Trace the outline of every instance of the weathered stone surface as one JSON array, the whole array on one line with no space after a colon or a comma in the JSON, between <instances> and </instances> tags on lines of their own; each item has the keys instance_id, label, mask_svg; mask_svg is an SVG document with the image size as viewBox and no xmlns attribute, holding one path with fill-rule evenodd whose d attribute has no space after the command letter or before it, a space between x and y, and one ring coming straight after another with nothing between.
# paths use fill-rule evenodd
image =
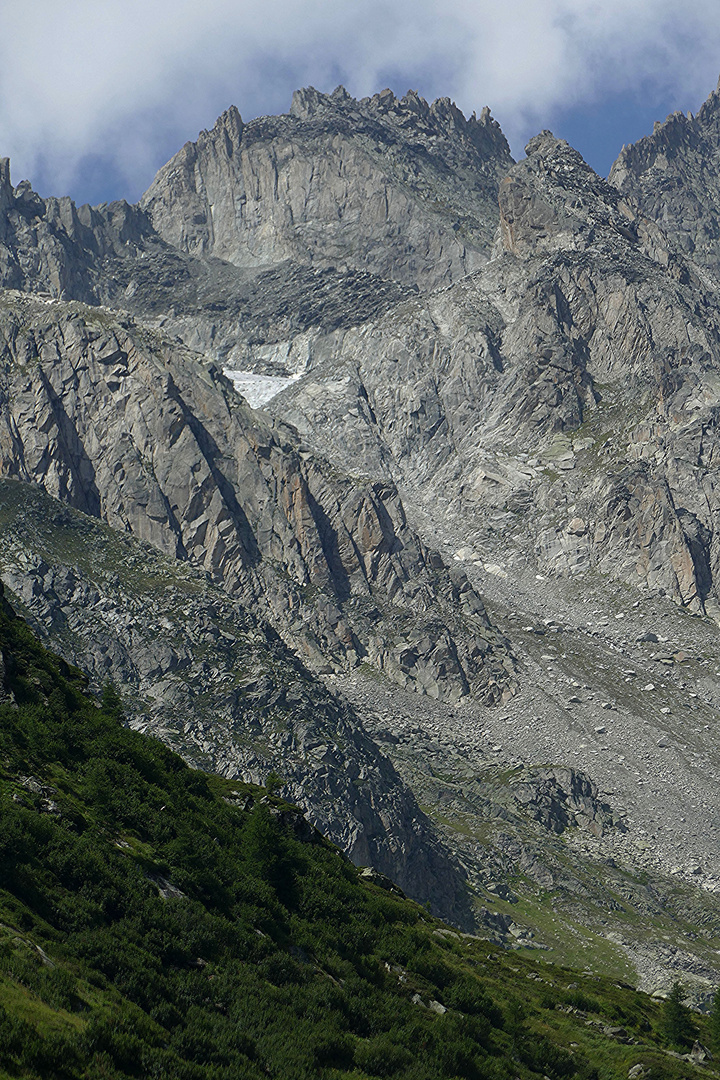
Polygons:
<instances>
[{"instance_id":1,"label":"weathered stone surface","mask_svg":"<svg viewBox=\"0 0 720 1080\"><path fill-rule=\"evenodd\" d=\"M252 600L285 638L315 667L369 661L422 692L460 697L472 688L494 699L508 686L507 653L491 627L479 598L462 573L450 574L408 526L396 488L389 481L353 482L332 473L327 463L301 451L294 431L251 411L215 367L182 348L99 309L43 303L7 293L0 317L0 349L6 365L2 385L4 405L0 419L0 472L42 485L52 495L205 570L231 592ZM411 648L413 659L401 668L393 660L399 646Z\"/></svg>"},{"instance_id":2,"label":"weathered stone surface","mask_svg":"<svg viewBox=\"0 0 720 1080\"><path fill-rule=\"evenodd\" d=\"M532 817L550 831L560 834L572 825L588 828L595 835L600 837L607 828L616 828L623 832L627 829L622 819L615 815L608 804L599 799L597 787L589 777L574 769L546 768L535 768L526 770L512 782L516 800L529 811Z\"/></svg>"},{"instance_id":3,"label":"weathered stone surface","mask_svg":"<svg viewBox=\"0 0 720 1080\"><path fill-rule=\"evenodd\" d=\"M720 273L720 215L718 211L720 192L720 92L714 91L695 116L674 112L662 123L656 123L653 133L622 149L610 172L609 181L622 193L636 200L645 216L658 223L673 245L700 265L708 268L716 274Z\"/></svg>"},{"instance_id":4,"label":"weathered stone surface","mask_svg":"<svg viewBox=\"0 0 720 1080\"><path fill-rule=\"evenodd\" d=\"M319 363L269 403L268 409L291 420L309 442L348 469L391 478L416 496L410 502L441 527L449 505L457 528L481 538L482 560L489 563L493 544L500 555L507 536L545 571L563 576L597 568L632 583L663 590L692 611L717 611L720 549L715 522L714 468L720 334L714 295L701 276L617 190L597 176L569 146L544 132L528 145L528 155L500 185L501 224L494 258L482 269L451 288L406 301L374 322L341 333L334 356ZM490 516L505 523L488 529Z\"/></svg>"},{"instance_id":5,"label":"weathered stone surface","mask_svg":"<svg viewBox=\"0 0 720 1080\"><path fill-rule=\"evenodd\" d=\"M141 202L161 237L178 249L194 254L212 254L242 267L262 267L291 259L315 266L367 270L376 275L425 288L445 284L479 265L486 258L497 218L497 182L512 162L506 140L487 110L468 119L446 98L429 104L412 91L399 100L389 91L357 102L340 87L330 96L310 88L296 93L288 116L264 117L244 125L236 108L225 111L211 131L202 132L196 143L189 143L162 169Z\"/></svg>"},{"instance_id":6,"label":"weathered stone surface","mask_svg":"<svg viewBox=\"0 0 720 1080\"><path fill-rule=\"evenodd\" d=\"M47 496L35 485L0 479L0 573L16 604L47 644L67 660L88 672L95 691L110 677L120 689L131 726L163 738L195 766L262 784L272 770L283 778L282 794L303 808L310 821L360 865L370 864L443 916L469 928L475 925L461 870L439 840L412 795L364 728L360 715L337 699L297 660L263 619L189 563L163 556L128 533L119 533ZM310 829L303 817L296 826Z\"/></svg>"}]
</instances>

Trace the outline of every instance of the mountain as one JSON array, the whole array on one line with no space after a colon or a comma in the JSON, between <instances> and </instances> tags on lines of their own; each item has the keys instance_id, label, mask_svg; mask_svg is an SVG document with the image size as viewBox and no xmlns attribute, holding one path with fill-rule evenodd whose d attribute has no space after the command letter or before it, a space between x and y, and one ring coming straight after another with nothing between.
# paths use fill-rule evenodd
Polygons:
<instances>
[{"instance_id":1,"label":"mountain","mask_svg":"<svg viewBox=\"0 0 720 1080\"><path fill-rule=\"evenodd\" d=\"M663 589L691 611L719 611L716 542L705 490L708 473L689 464L712 453L719 337L715 297L699 272L566 145L544 133L527 147L528 157L509 172L500 189L500 228L497 252L487 267L445 290L406 302L370 325L347 332L331 360L310 370L271 401L268 409L291 420L315 447L350 469L355 446L372 446L363 456L375 475L393 478L442 525L450 511L468 536L482 536L482 550L502 561L513 547L540 569L559 574L596 567L631 584Z\"/></svg>"},{"instance_id":2,"label":"mountain","mask_svg":"<svg viewBox=\"0 0 720 1080\"><path fill-rule=\"evenodd\" d=\"M467 119L448 101L382 93L356 102L341 88L329 95L299 90L288 115L244 122L233 108L162 168L140 203L76 208L68 199L42 199L0 168L0 459L4 581L42 639L100 686L109 675L120 687L131 726L160 735L194 764L258 784L277 772L291 798L358 863L369 862L438 914L526 954L596 970L664 994L681 973L697 1002L707 1002L720 977L717 712L720 581L715 476L720 330L713 259L713 193L718 183L715 93L694 119L674 117L621 155L606 182L565 142L540 132L517 164L489 111Z\"/></svg>"},{"instance_id":3,"label":"mountain","mask_svg":"<svg viewBox=\"0 0 720 1080\"><path fill-rule=\"evenodd\" d=\"M631 194L648 218L658 222L673 244L696 263L717 275L720 264L720 227L717 214L720 95L716 89L695 115L678 112L670 115L664 123L656 123L652 134L623 149L612 169L608 180L622 192Z\"/></svg>"},{"instance_id":4,"label":"mountain","mask_svg":"<svg viewBox=\"0 0 720 1080\"><path fill-rule=\"evenodd\" d=\"M178 344L103 309L38 301L6 291L0 317L0 338L7 363L3 378L5 407L0 434L2 473L42 484L49 493L179 558L194 562L230 591L257 605L315 666L365 660L427 691L459 697L472 686L492 698L509 689L511 666L505 646L491 628L481 602L461 572L450 572L409 527L394 485L350 480L305 452L295 432L247 408L215 366Z\"/></svg>"},{"instance_id":5,"label":"mountain","mask_svg":"<svg viewBox=\"0 0 720 1080\"><path fill-rule=\"evenodd\" d=\"M202 132L196 143L189 143L159 173L140 202L161 237L180 251L219 257L239 267L259 268L292 260L306 265L360 270L423 288L437 287L467 273L487 258L494 230L498 183L512 161L504 135L487 110L468 119L446 98L429 105L413 91L399 100L389 91L356 102L341 86L330 96L309 88L295 93L289 115L255 120L244 126L237 109L228 109L210 132Z\"/></svg>"},{"instance_id":6,"label":"mountain","mask_svg":"<svg viewBox=\"0 0 720 1080\"><path fill-rule=\"evenodd\" d=\"M446 850L410 792L364 727L360 717L315 679L266 622L203 573L48 497L35 485L0 480L1 571L9 593L37 633L88 674L97 688L112 680L119 686L133 727L161 737L195 766L260 785L272 773L282 778L284 795L305 809L309 820L356 862L389 874L409 893L467 929L475 924L462 869Z\"/></svg>"},{"instance_id":7,"label":"mountain","mask_svg":"<svg viewBox=\"0 0 720 1080\"><path fill-rule=\"evenodd\" d=\"M497 185L512 161L506 140L487 110L468 119L446 98L429 105L414 92L399 100L388 91L358 103L341 88L327 96L309 88L295 94L289 115L243 122L234 107L221 116L212 131L202 133L163 168L137 207L121 202L77 209L68 198L42 200L25 181L13 190L7 158L0 167L0 285L127 309L181 333L190 345L220 360L242 361L244 339L278 341L278 333L352 325L388 308L409 291L448 283L487 260L497 220Z\"/></svg>"},{"instance_id":8,"label":"mountain","mask_svg":"<svg viewBox=\"0 0 720 1080\"><path fill-rule=\"evenodd\" d=\"M707 1021L695 1021L675 998L675 1012L626 986L561 968L554 985L547 980L548 969L441 925L376 872L359 873L291 807L262 790L192 770L166 747L123 726L118 694L108 684L100 701L88 695L83 674L43 649L0 594L0 823L0 1068L5 1077L81 1080L96 1076L242 1080L389 1076L407 1080L480 1077L593 1076L600 1067L623 1075L629 1068L670 1078L707 1074L709 1054L694 1038L711 1034Z\"/></svg>"}]
</instances>

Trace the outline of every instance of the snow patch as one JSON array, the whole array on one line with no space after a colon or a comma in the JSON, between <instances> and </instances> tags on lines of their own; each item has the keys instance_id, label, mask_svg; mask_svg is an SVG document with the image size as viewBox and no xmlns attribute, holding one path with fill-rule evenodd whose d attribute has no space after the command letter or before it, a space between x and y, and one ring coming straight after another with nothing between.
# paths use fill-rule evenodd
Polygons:
<instances>
[{"instance_id":1,"label":"snow patch","mask_svg":"<svg viewBox=\"0 0 720 1080\"><path fill-rule=\"evenodd\" d=\"M290 376L276 376L264 375L242 370L224 369L224 373L233 383L236 389L245 399L252 408L258 408L265 404L285 388L295 382L302 376L299 372Z\"/></svg>"}]
</instances>

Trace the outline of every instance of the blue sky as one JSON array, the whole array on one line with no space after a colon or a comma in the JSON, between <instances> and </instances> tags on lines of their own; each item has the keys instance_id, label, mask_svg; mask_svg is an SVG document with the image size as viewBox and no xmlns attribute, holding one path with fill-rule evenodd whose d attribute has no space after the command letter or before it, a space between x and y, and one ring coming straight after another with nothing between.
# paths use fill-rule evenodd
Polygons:
<instances>
[{"instance_id":1,"label":"blue sky","mask_svg":"<svg viewBox=\"0 0 720 1080\"><path fill-rule=\"evenodd\" d=\"M418 0L244 0L104 0L36 0L20 5L0 4L0 155L11 157L13 182L28 178L42 194L69 194L78 202L139 197L159 166L232 102L245 118L287 110L293 89L308 83L328 92L341 82L358 97L389 86L401 96L411 86L429 99L448 94L467 113L488 104L507 134L516 158L530 136L546 126L569 141L604 175L624 143L635 141L676 108L695 111L716 85L720 71L720 13L715 0L687 0L682 9L672 0Z\"/></svg>"},{"instance_id":2,"label":"blue sky","mask_svg":"<svg viewBox=\"0 0 720 1080\"><path fill-rule=\"evenodd\" d=\"M644 96L635 94L615 95L611 93L594 102L557 110L550 125L556 135L565 139L581 153L592 167L603 176L607 175L623 144L630 144L652 132L654 121L664 121L668 114L677 110L696 112L706 96L679 94L675 97L661 94ZM714 82L707 92L715 89Z\"/></svg>"}]
</instances>

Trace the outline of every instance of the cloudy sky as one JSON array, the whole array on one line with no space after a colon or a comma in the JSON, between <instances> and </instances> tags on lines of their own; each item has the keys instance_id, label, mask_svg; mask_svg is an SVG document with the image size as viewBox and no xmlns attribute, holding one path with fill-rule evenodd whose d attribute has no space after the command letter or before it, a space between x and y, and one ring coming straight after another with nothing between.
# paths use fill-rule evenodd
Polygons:
<instances>
[{"instance_id":1,"label":"cloudy sky","mask_svg":"<svg viewBox=\"0 0 720 1080\"><path fill-rule=\"evenodd\" d=\"M0 156L11 156L13 183L27 177L42 194L70 194L79 202L139 197L160 165L233 102L245 118L287 110L293 88L310 84L328 92L341 82L357 97L390 86L398 95L413 87L428 99L449 94L466 113L488 104L508 136L516 158L529 137L546 126L573 143L604 174L624 142L633 142L674 109L697 110L720 76L720 8L711 0L547 0L252 0L30 0L13 4L0 0Z\"/></svg>"}]
</instances>

